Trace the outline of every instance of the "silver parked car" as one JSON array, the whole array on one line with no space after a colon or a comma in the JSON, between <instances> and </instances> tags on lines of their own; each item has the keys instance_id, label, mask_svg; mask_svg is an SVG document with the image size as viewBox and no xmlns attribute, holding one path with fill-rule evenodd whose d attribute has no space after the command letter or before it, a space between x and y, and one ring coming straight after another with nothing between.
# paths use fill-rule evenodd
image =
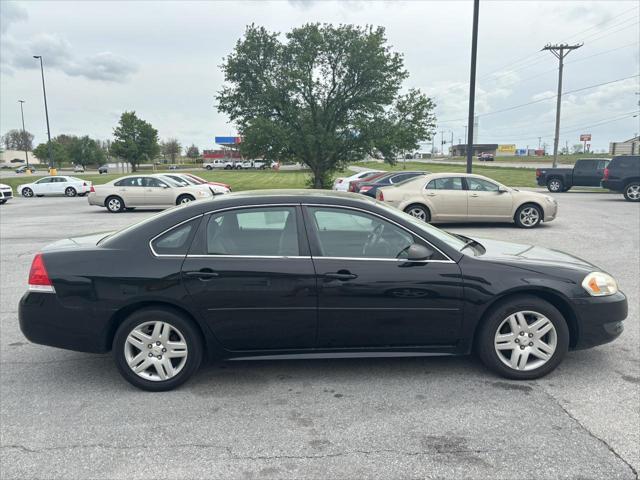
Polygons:
<instances>
[{"instance_id":1,"label":"silver parked car","mask_svg":"<svg viewBox=\"0 0 640 480\"><path fill-rule=\"evenodd\" d=\"M92 186L87 202L91 205L106 207L109 212L116 213L127 209L140 208L164 208L214 196L210 190L194 186L183 186L168 178L160 178L154 175L134 175L119 178L105 184Z\"/></svg>"}]
</instances>

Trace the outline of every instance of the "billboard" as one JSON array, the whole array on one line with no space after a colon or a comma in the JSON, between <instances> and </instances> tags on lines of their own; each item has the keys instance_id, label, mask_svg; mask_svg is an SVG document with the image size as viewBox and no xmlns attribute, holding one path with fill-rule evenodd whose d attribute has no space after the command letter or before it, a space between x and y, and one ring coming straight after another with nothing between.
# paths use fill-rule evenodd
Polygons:
<instances>
[{"instance_id":1,"label":"billboard","mask_svg":"<svg viewBox=\"0 0 640 480\"><path fill-rule=\"evenodd\" d=\"M498 145L497 153L498 151L498 153L514 155L516 150L516 145L514 144L505 144L503 145Z\"/></svg>"},{"instance_id":2,"label":"billboard","mask_svg":"<svg viewBox=\"0 0 640 480\"><path fill-rule=\"evenodd\" d=\"M215 139L215 143L221 145L232 145L241 143L241 137L237 136L216 136Z\"/></svg>"},{"instance_id":3,"label":"billboard","mask_svg":"<svg viewBox=\"0 0 640 480\"><path fill-rule=\"evenodd\" d=\"M592 138L590 133L586 134L581 134L580 137L580 141L582 142L591 141Z\"/></svg>"}]
</instances>

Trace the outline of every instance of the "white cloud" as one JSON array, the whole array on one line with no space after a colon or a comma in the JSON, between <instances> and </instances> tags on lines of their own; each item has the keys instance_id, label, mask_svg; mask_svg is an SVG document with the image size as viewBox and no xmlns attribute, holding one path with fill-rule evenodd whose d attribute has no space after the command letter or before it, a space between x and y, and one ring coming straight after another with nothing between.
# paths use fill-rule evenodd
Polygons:
<instances>
[{"instance_id":1,"label":"white cloud","mask_svg":"<svg viewBox=\"0 0 640 480\"><path fill-rule=\"evenodd\" d=\"M0 33L4 34L7 32L11 24L22 21L26 21L28 17L26 10L21 6L15 2L4 2L0 2Z\"/></svg>"}]
</instances>

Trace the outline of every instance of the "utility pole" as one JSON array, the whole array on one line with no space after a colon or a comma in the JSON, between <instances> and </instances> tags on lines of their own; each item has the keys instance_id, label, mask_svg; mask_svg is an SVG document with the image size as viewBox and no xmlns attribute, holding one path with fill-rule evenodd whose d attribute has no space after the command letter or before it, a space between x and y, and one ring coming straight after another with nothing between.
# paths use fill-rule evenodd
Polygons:
<instances>
[{"instance_id":1,"label":"utility pole","mask_svg":"<svg viewBox=\"0 0 640 480\"><path fill-rule=\"evenodd\" d=\"M44 73L43 66L43 61L42 56L38 56L34 55L33 58L35 59L39 59L41 68L42 83L43 87L44 102L46 119L48 140L48 150L47 148L48 153L49 169L52 169L54 165L53 162L51 147L51 139L48 112L46 93Z\"/></svg>"},{"instance_id":2,"label":"utility pole","mask_svg":"<svg viewBox=\"0 0 640 480\"><path fill-rule=\"evenodd\" d=\"M540 150L541 146L541 141L542 137L538 137L539 142L538 143L538 150Z\"/></svg>"},{"instance_id":3,"label":"utility pole","mask_svg":"<svg viewBox=\"0 0 640 480\"><path fill-rule=\"evenodd\" d=\"M24 120L23 105L26 102L23 100L17 100L20 104L23 132L23 144L25 152L26 164L27 170L29 166L28 148L26 139L27 139Z\"/></svg>"},{"instance_id":4,"label":"utility pole","mask_svg":"<svg viewBox=\"0 0 640 480\"><path fill-rule=\"evenodd\" d=\"M450 146L451 150L450 152L450 156L453 157L453 151L454 137L454 133L455 132L451 131L451 141Z\"/></svg>"},{"instance_id":5,"label":"utility pole","mask_svg":"<svg viewBox=\"0 0 640 480\"><path fill-rule=\"evenodd\" d=\"M557 57L559 61L558 92L557 95L556 118L554 144L554 149L553 168L557 168L557 162L559 138L561 104L563 70L564 58L573 50L580 48L583 44L570 45L566 44L560 44L554 45L548 44L541 50L547 50Z\"/></svg>"},{"instance_id":6,"label":"utility pole","mask_svg":"<svg viewBox=\"0 0 640 480\"><path fill-rule=\"evenodd\" d=\"M468 123L468 132L466 154L466 173L472 173L473 147L473 132L474 118L475 98L476 76L477 51L478 35L479 4L479 0L474 0L472 39L471 59L470 72L469 104Z\"/></svg>"},{"instance_id":7,"label":"utility pole","mask_svg":"<svg viewBox=\"0 0 640 480\"><path fill-rule=\"evenodd\" d=\"M467 125L464 125L464 137L466 140L467 136Z\"/></svg>"},{"instance_id":8,"label":"utility pole","mask_svg":"<svg viewBox=\"0 0 640 480\"><path fill-rule=\"evenodd\" d=\"M441 153L444 158L444 143L445 145L444 136L444 132L442 129L441 134Z\"/></svg>"}]
</instances>

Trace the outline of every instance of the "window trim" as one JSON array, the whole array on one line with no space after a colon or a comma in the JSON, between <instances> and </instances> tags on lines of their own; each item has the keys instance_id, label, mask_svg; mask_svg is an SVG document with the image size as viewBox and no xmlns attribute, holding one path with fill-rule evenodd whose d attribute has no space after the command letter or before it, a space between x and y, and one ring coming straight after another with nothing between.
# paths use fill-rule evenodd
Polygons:
<instances>
[{"instance_id":1,"label":"window trim","mask_svg":"<svg viewBox=\"0 0 640 480\"><path fill-rule=\"evenodd\" d=\"M458 175L452 175L450 176L440 177L429 180L423 187L422 190L451 191L457 192L464 191L468 191L467 177L462 176ZM433 188L431 189L427 188L430 183L434 182L434 186L436 181L440 180L449 179L453 179L457 178L461 178L461 183L462 189L443 189Z\"/></svg>"},{"instance_id":2,"label":"window trim","mask_svg":"<svg viewBox=\"0 0 640 480\"><path fill-rule=\"evenodd\" d=\"M306 226L307 222L307 218L310 214L308 207L324 207L356 211L375 216L404 230L414 237L416 237L442 255L445 258L441 260L412 260L393 258L369 257L327 256L315 255L311 255L312 258L337 260L355 260L376 261L399 262L404 263L408 262L415 263L456 263L447 254L420 235L390 218L384 216L374 212L356 207L342 205L322 204L316 204L302 203L303 211L303 216L305 220L305 225L307 229L307 235L310 241L312 240L311 232L315 232L312 227Z\"/></svg>"}]
</instances>

